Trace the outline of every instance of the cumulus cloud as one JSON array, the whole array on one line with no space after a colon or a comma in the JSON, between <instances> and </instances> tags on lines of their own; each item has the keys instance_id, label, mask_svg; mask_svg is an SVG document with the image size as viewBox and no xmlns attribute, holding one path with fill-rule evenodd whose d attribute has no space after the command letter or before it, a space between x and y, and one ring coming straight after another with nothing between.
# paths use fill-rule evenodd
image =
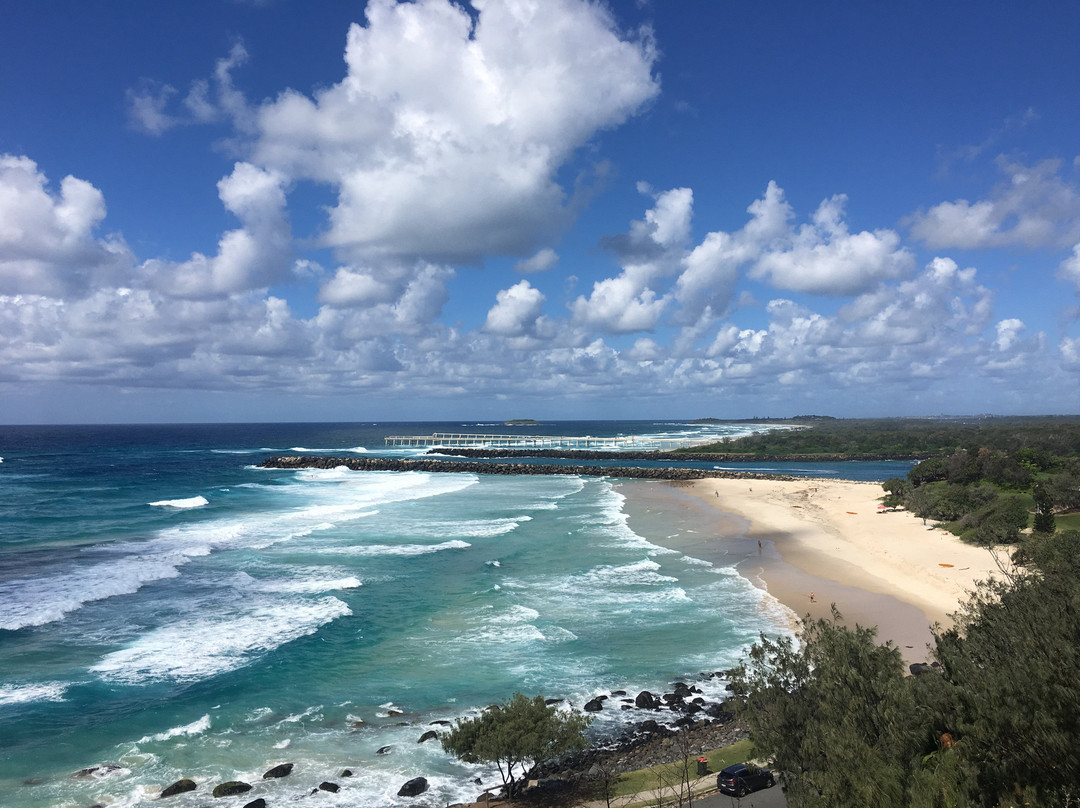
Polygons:
<instances>
[{"instance_id":1,"label":"cumulus cloud","mask_svg":"<svg viewBox=\"0 0 1080 808\"><path fill-rule=\"evenodd\" d=\"M157 260L149 261L144 267L153 285L177 297L202 299L267 287L285 278L291 263L291 230L288 223L282 176L242 162L236 164L232 173L218 183L219 195L226 209L237 216L245 226L227 232L220 238L217 255L211 256L195 253L186 262L171 264Z\"/></svg>"},{"instance_id":2,"label":"cumulus cloud","mask_svg":"<svg viewBox=\"0 0 1080 808\"><path fill-rule=\"evenodd\" d=\"M1061 263L1058 270L1058 277L1074 284L1080 293L1080 243L1073 247L1072 254Z\"/></svg>"},{"instance_id":3,"label":"cumulus cloud","mask_svg":"<svg viewBox=\"0 0 1080 808\"><path fill-rule=\"evenodd\" d=\"M34 161L24 156L2 154L0 158L0 293L21 293L59 296L87 288L91 284L108 282L130 264L131 257L125 244L119 238L99 239L93 233L106 215L104 195L88 181L68 175L60 182L59 194L50 190L48 181Z\"/></svg>"},{"instance_id":4,"label":"cumulus cloud","mask_svg":"<svg viewBox=\"0 0 1080 808\"><path fill-rule=\"evenodd\" d=\"M765 279L778 288L821 295L850 295L864 291L884 281L906 277L914 268L914 259L910 252L900 245L900 235L890 230L863 231L855 234L850 233L844 220L845 195L838 195L822 202L813 216L812 223L801 226L781 248L767 251L759 257L749 273L751 277Z\"/></svg>"},{"instance_id":5,"label":"cumulus cloud","mask_svg":"<svg viewBox=\"0 0 1080 808\"><path fill-rule=\"evenodd\" d=\"M912 216L909 221L913 236L934 249L950 248L971 249L1016 246L1032 249L1070 247L1080 240L1080 193L1074 185L1067 183L1059 176L1061 160L1048 160L1029 166L1000 157L995 162L1006 180L992 189L988 198L973 202L963 199L942 203Z\"/></svg>"},{"instance_id":6,"label":"cumulus cloud","mask_svg":"<svg viewBox=\"0 0 1080 808\"><path fill-rule=\"evenodd\" d=\"M251 160L288 176L329 183L339 191L323 241L350 262L387 258L476 263L490 254L524 255L536 249L536 243L562 228L571 214L555 173L597 130L618 125L659 92L652 68L656 55L647 31L631 39L621 38L610 15L598 4L561 0L540 3L476 2L476 21L462 8L445 0L408 3L374 0L366 8L366 25L351 25L345 53L347 77L310 97L290 90L259 108Z\"/></svg>"},{"instance_id":7,"label":"cumulus cloud","mask_svg":"<svg viewBox=\"0 0 1080 808\"><path fill-rule=\"evenodd\" d=\"M527 280L523 280L508 289L499 291L496 297L497 303L488 312L484 326L485 331L506 336L519 336L534 332L545 297L540 291L532 287Z\"/></svg>"},{"instance_id":8,"label":"cumulus cloud","mask_svg":"<svg viewBox=\"0 0 1080 808\"><path fill-rule=\"evenodd\" d=\"M723 314L733 295L740 268L758 257L763 249L787 234L794 214L784 197L783 190L774 182L770 182L763 197L752 203L746 210L752 215L750 221L740 230L730 234L722 231L713 231L683 259L683 270L678 279L674 294L682 307L681 318L685 321L693 321L706 312L718 316Z\"/></svg>"}]
</instances>

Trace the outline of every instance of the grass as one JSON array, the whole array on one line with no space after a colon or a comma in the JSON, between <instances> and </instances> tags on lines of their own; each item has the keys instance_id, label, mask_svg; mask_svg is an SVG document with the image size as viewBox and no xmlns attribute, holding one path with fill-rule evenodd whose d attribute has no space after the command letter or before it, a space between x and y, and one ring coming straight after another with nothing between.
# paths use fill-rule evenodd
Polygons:
<instances>
[{"instance_id":1,"label":"grass","mask_svg":"<svg viewBox=\"0 0 1080 808\"><path fill-rule=\"evenodd\" d=\"M698 756L696 755L684 761L661 765L626 773L620 776L615 788L615 796L624 796L643 792L657 788L659 784L673 785L678 783L682 775L684 765L688 767L692 778L696 778ZM701 757L708 757L708 767L711 774L717 773L727 766L752 759L756 753L751 741L743 740L729 746L703 753Z\"/></svg>"},{"instance_id":2,"label":"grass","mask_svg":"<svg viewBox=\"0 0 1080 808\"><path fill-rule=\"evenodd\" d=\"M1072 530L1080 530L1080 512L1067 514L1055 515L1055 523L1057 531Z\"/></svg>"}]
</instances>

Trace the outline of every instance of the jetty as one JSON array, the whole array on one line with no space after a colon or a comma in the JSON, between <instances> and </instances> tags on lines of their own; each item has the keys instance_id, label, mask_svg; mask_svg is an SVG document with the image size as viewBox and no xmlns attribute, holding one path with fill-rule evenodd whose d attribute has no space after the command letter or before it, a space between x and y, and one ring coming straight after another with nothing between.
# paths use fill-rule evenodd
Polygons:
<instances>
[{"instance_id":1,"label":"jetty","mask_svg":"<svg viewBox=\"0 0 1080 808\"><path fill-rule=\"evenodd\" d=\"M437 432L430 435L401 435L384 437L384 444L395 447L496 448L586 449L615 450L627 448L652 449L669 449L693 446L697 442L684 439L668 438L645 438L638 436L620 436L606 437L584 436L512 435Z\"/></svg>"}]
</instances>

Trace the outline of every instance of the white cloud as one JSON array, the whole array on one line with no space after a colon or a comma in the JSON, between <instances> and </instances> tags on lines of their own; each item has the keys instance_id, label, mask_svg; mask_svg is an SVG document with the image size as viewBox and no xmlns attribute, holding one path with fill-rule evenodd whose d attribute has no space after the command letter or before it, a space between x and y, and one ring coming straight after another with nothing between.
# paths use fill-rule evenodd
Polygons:
<instances>
[{"instance_id":1,"label":"white cloud","mask_svg":"<svg viewBox=\"0 0 1080 808\"><path fill-rule=\"evenodd\" d=\"M539 241L562 228L570 214L555 171L599 129L618 125L657 93L658 85L651 72L656 56L649 36L621 40L609 15L600 5L566 0L532 3L491 0L476 3L478 20L447 0L408 3L374 0L366 8L367 25L350 27L345 56L348 72L342 81L309 97L290 90L257 110L258 134L252 145L252 161L290 176L328 182L340 191L323 240L347 261L424 259L475 262L490 254L527 254Z\"/></svg>"},{"instance_id":2,"label":"white cloud","mask_svg":"<svg viewBox=\"0 0 1080 808\"><path fill-rule=\"evenodd\" d=\"M1069 257L1062 261L1058 270L1058 277L1074 284L1080 293L1080 244L1076 244L1073 248L1072 253Z\"/></svg>"},{"instance_id":3,"label":"white cloud","mask_svg":"<svg viewBox=\"0 0 1080 808\"><path fill-rule=\"evenodd\" d=\"M527 280L523 280L508 289L499 291L496 297L496 305L489 310L484 326L485 331L506 336L519 336L534 332L545 297L540 291L532 287Z\"/></svg>"},{"instance_id":4,"label":"white cloud","mask_svg":"<svg viewBox=\"0 0 1080 808\"><path fill-rule=\"evenodd\" d=\"M730 302L733 295L740 268L758 257L764 247L787 234L793 213L785 199L783 192L775 182L770 182L763 197L747 207L752 218L743 228L732 234L719 231L712 232L683 259L683 270L678 279L674 293L682 308L680 320L693 321L707 311L716 317L722 315Z\"/></svg>"},{"instance_id":5,"label":"white cloud","mask_svg":"<svg viewBox=\"0 0 1080 808\"><path fill-rule=\"evenodd\" d=\"M559 257L555 250L548 248L543 248L532 256L516 263L513 270L523 274L529 274L543 272L552 268L558 263Z\"/></svg>"},{"instance_id":6,"label":"white cloud","mask_svg":"<svg viewBox=\"0 0 1080 808\"><path fill-rule=\"evenodd\" d=\"M989 198L973 202L963 199L942 203L909 218L912 234L933 249L951 248L972 249L1017 246L1033 249L1070 247L1080 240L1080 193L1075 186L1067 183L1059 176L1061 160L1046 160L1029 167L999 157L996 164L1007 180L991 190Z\"/></svg>"},{"instance_id":7,"label":"white cloud","mask_svg":"<svg viewBox=\"0 0 1080 808\"><path fill-rule=\"evenodd\" d=\"M838 195L822 202L814 215L812 224L803 225L782 248L765 252L756 262L749 273L751 277L765 279L778 288L823 295L849 295L865 291L885 280L894 280L909 275L914 267L913 255L901 245L899 235L891 230L862 231L856 234L850 234L843 219L846 196Z\"/></svg>"},{"instance_id":8,"label":"white cloud","mask_svg":"<svg viewBox=\"0 0 1080 808\"><path fill-rule=\"evenodd\" d=\"M28 157L0 154L0 293L62 295L99 283L107 282L130 265L131 258L125 244L119 239L100 240L94 237L94 231L107 214L103 194L89 182L69 175L61 181L59 195L49 191L47 178Z\"/></svg>"},{"instance_id":9,"label":"white cloud","mask_svg":"<svg viewBox=\"0 0 1080 808\"><path fill-rule=\"evenodd\" d=\"M147 134L158 136L178 126L212 122L227 119L243 131L250 131L252 118L251 109L242 93L234 87L231 74L234 69L248 61L248 54L242 43L235 43L227 56L217 61L211 80L201 79L193 81L188 93L183 100L184 112L173 113L167 109L171 99L179 93L173 86L147 78L142 78L136 88L129 88L126 92L129 119L134 128Z\"/></svg>"},{"instance_id":10,"label":"white cloud","mask_svg":"<svg viewBox=\"0 0 1080 808\"><path fill-rule=\"evenodd\" d=\"M655 292L645 287L643 279L631 272L625 272L617 277L595 282L590 298L579 297L571 305L574 323L584 327L598 329L610 333L629 333L652 330L657 324L666 304L665 300L657 297Z\"/></svg>"},{"instance_id":11,"label":"white cloud","mask_svg":"<svg viewBox=\"0 0 1080 808\"><path fill-rule=\"evenodd\" d=\"M1014 318L1010 318L998 322L996 326L997 337L995 341L996 347L1001 351L1006 351L1016 344L1019 338L1020 333L1024 330L1025 326L1021 320Z\"/></svg>"},{"instance_id":12,"label":"white cloud","mask_svg":"<svg viewBox=\"0 0 1080 808\"><path fill-rule=\"evenodd\" d=\"M219 195L226 208L240 219L244 227L226 232L220 239L217 254L211 257L196 252L186 262L171 264L157 260L148 261L143 268L154 286L175 296L192 299L207 299L266 287L285 278L292 262L290 229L285 211L285 196L280 175L242 162L236 164L232 173L218 183Z\"/></svg>"}]
</instances>

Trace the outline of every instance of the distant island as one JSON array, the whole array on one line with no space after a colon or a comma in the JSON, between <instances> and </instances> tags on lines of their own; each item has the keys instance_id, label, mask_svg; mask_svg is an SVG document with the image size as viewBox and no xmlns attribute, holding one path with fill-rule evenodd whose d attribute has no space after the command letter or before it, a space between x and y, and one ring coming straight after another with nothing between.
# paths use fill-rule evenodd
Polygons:
<instances>
[{"instance_id":1,"label":"distant island","mask_svg":"<svg viewBox=\"0 0 1080 808\"><path fill-rule=\"evenodd\" d=\"M531 419L512 419L504 422L504 425L508 426L525 425L537 425L541 422Z\"/></svg>"}]
</instances>

